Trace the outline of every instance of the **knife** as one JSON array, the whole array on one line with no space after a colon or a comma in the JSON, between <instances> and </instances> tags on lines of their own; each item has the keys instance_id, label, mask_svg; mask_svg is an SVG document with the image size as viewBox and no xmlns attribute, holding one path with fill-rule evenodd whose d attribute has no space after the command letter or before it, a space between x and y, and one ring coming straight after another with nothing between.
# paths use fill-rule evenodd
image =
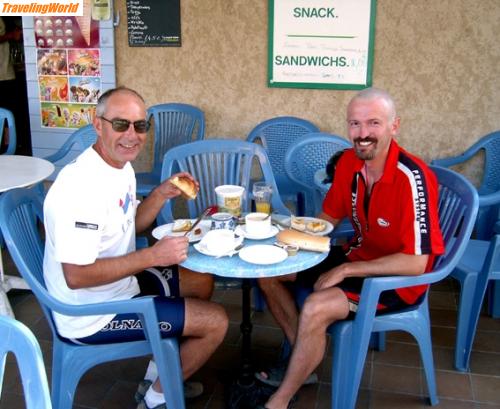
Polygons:
<instances>
[{"instance_id":1,"label":"knife","mask_svg":"<svg viewBox=\"0 0 500 409\"><path fill-rule=\"evenodd\" d=\"M218 208L217 206L208 206L196 220L193 224L190 229L185 232L183 236L185 237L186 236L200 223L203 218L216 212L217 212Z\"/></svg>"}]
</instances>

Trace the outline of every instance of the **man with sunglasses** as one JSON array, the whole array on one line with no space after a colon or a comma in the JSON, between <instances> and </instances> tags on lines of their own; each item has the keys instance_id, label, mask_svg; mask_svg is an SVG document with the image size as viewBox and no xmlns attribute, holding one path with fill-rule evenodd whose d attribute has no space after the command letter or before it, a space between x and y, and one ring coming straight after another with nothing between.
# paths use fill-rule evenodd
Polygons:
<instances>
[{"instance_id":1,"label":"man with sunglasses","mask_svg":"<svg viewBox=\"0 0 500 409\"><path fill-rule=\"evenodd\" d=\"M44 263L44 276L49 292L64 303L83 304L125 299L148 295L158 295L154 298L162 337L182 337L180 352L184 378L188 378L202 366L222 341L227 330L228 318L222 307L209 301L213 290L213 279L211 275L192 272L177 265L187 258L188 242L187 237L166 237L147 248L135 250L135 235L144 231L152 224L166 200L172 199L182 193L167 179L140 204L136 199L136 182L134 172L130 162L136 159L145 144L149 127L143 97L127 87L108 90L99 98L94 125L98 137L96 143L61 171L48 193L44 205L46 240ZM55 313L54 318L60 335L75 343L94 344L145 339L137 314L72 317ZM152 360L136 396L140 408L163 408L165 403L155 364ZM185 395L192 396L202 393L202 384L185 382ZM187 177L197 183L187 172L175 175Z\"/></svg>"}]
</instances>

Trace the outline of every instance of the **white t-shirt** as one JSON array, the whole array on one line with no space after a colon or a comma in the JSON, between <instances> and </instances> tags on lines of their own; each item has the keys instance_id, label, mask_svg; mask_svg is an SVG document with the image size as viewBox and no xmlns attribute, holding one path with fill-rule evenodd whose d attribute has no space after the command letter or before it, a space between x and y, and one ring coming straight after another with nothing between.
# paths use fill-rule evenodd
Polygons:
<instances>
[{"instance_id":1,"label":"white t-shirt","mask_svg":"<svg viewBox=\"0 0 500 409\"><path fill-rule=\"evenodd\" d=\"M10 57L10 48L9 41L5 41L0 44L0 81L11 80L15 79L15 73ZM4 21L0 16L0 36L4 36L6 33L6 29Z\"/></svg>"},{"instance_id":2,"label":"white t-shirt","mask_svg":"<svg viewBox=\"0 0 500 409\"><path fill-rule=\"evenodd\" d=\"M135 173L129 162L121 169L110 167L91 146L83 152L76 160L62 169L47 195L44 204L44 219L46 235L46 242L44 260L44 277L49 293L63 302L70 304L86 304L117 300L129 299L139 293L139 287L134 275L106 285L72 290L66 284L61 263L70 263L80 265L92 264L97 259L124 255L135 250L135 218L137 206ZM115 315L72 317L54 313L54 317L59 333L66 338L82 338L96 333L112 319Z\"/></svg>"}]
</instances>

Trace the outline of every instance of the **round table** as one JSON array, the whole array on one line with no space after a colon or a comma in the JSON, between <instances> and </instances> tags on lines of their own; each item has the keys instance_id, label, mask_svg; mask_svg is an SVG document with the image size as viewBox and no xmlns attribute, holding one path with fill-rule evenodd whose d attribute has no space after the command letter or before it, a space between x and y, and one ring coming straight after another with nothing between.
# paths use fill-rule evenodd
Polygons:
<instances>
[{"instance_id":1,"label":"round table","mask_svg":"<svg viewBox=\"0 0 500 409\"><path fill-rule=\"evenodd\" d=\"M50 176L54 172L55 166L50 162L40 158L27 156L15 155L0 155L0 192L4 192L11 189L30 186L43 180ZM0 315L5 315L14 316L7 296L7 292L12 289L29 289L25 281L20 277L5 275L4 270L2 255L0 250Z\"/></svg>"},{"instance_id":2,"label":"round table","mask_svg":"<svg viewBox=\"0 0 500 409\"><path fill-rule=\"evenodd\" d=\"M280 263L264 265L254 264L244 261L238 256L216 258L199 253L191 244L188 251L188 258L180 265L194 271L211 273L222 277L242 279L242 322L240 327L242 335L242 359L241 372L230 393L227 404L227 408L239 408L239 402L252 398L255 383L251 360L251 333L252 329L250 296L252 283L252 279L266 277L271 277L295 273L316 265L326 258L328 253L319 253L300 250L297 255L288 257ZM277 240L273 237L265 240L244 240L244 247L259 244L272 244Z\"/></svg>"},{"instance_id":3,"label":"round table","mask_svg":"<svg viewBox=\"0 0 500 409\"><path fill-rule=\"evenodd\" d=\"M0 155L0 173L2 176L0 179L0 192L2 192L15 188L30 186L45 179L52 174L55 168L51 162L40 158L27 156L13 155Z\"/></svg>"}]
</instances>

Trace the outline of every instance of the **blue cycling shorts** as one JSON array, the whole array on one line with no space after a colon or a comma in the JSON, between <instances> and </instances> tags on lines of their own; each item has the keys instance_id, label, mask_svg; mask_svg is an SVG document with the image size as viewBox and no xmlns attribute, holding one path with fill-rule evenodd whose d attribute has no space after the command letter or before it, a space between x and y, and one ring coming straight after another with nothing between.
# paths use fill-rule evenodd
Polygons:
<instances>
[{"instance_id":1,"label":"blue cycling shorts","mask_svg":"<svg viewBox=\"0 0 500 409\"><path fill-rule=\"evenodd\" d=\"M181 337L184 328L185 314L185 306L184 299L180 297L179 274L177 266L150 268L136 275L141 292L136 297L153 295L157 314L159 321L159 327L162 338L169 337ZM118 314L103 328L95 334L83 338L69 339L72 343L81 344L100 344L144 340L145 336L142 328L142 324L137 314L127 313L129 314Z\"/></svg>"}]
</instances>

